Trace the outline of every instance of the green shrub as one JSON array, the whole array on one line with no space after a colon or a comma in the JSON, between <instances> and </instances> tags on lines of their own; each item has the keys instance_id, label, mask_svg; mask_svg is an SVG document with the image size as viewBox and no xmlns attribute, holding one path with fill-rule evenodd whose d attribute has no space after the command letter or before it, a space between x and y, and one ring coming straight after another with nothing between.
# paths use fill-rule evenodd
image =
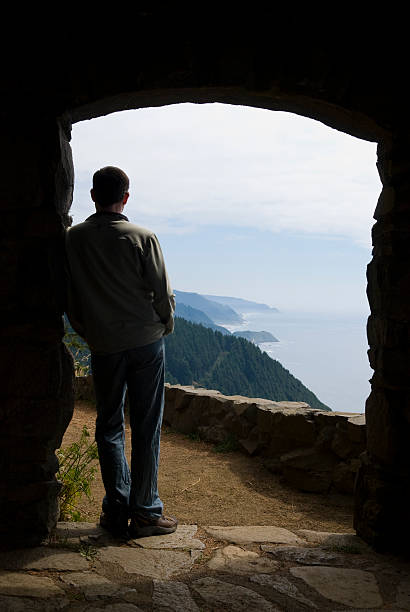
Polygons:
<instances>
[{"instance_id":1,"label":"green shrub","mask_svg":"<svg viewBox=\"0 0 410 612\"><path fill-rule=\"evenodd\" d=\"M60 466L56 477L62 482L62 487L59 494L60 510L60 520L66 520L77 521L81 520L80 512L76 509L76 505L84 493L89 499L91 496L91 484L94 479L98 467L92 464L98 457L98 452L96 443L90 441L90 434L85 424L79 440L66 448L59 449L56 453Z\"/></svg>"}]
</instances>

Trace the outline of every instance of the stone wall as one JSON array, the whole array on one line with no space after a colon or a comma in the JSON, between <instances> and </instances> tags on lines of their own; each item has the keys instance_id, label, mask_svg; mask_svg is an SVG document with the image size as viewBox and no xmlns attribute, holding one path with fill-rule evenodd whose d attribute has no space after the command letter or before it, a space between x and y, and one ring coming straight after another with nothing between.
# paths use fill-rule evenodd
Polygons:
<instances>
[{"instance_id":1,"label":"stone wall","mask_svg":"<svg viewBox=\"0 0 410 612\"><path fill-rule=\"evenodd\" d=\"M213 390L167 385L164 422L184 434L196 433L204 440L215 443L220 443L230 440L236 442L238 449L250 455L262 455L265 464L271 471L282 474L285 481L300 490L314 492L326 492L333 489L343 493L352 494L360 455L366 448L366 429L364 415L316 411L303 402L274 402L270 400L237 396L225 396Z\"/></svg>"},{"instance_id":2,"label":"stone wall","mask_svg":"<svg viewBox=\"0 0 410 612\"><path fill-rule=\"evenodd\" d=\"M367 452L362 458L356 494L355 528L360 536L380 550L410 550L410 533L407 528L402 530L403 525L407 525L410 499L410 305L409 298L410 289L410 138L404 129L395 135L392 142L378 147L378 168L383 187L375 213L376 223L373 228L373 259L368 268L368 296L372 314L368 320L369 360L374 372L371 382L372 390L366 404L366 417L369 429Z\"/></svg>"},{"instance_id":3,"label":"stone wall","mask_svg":"<svg viewBox=\"0 0 410 612\"><path fill-rule=\"evenodd\" d=\"M179 432L186 434L197 434L201 439L215 444L232 443L241 451L252 456L257 455L262 457L267 468L275 473L281 474L286 482L303 491L326 493L332 489L345 494L352 494L359 461L358 457L366 448L366 430L364 414L324 412L311 408L303 402L274 402L266 399L222 395L219 391L166 384L164 423ZM76 398L95 401L91 377L76 378Z\"/></svg>"},{"instance_id":4,"label":"stone wall","mask_svg":"<svg viewBox=\"0 0 410 612\"><path fill-rule=\"evenodd\" d=\"M34 120L10 116L2 123L3 179L0 188L1 223L0 227L2 276L0 286L1 304L0 356L2 381L0 387L0 543L13 546L35 544L48 534L58 518L57 496L60 486L55 477L58 464L54 452L60 445L65 430L71 418L74 403L72 358L62 342L64 330L62 315L64 301L62 236L71 200L73 177L70 149L66 134L57 121L38 117Z\"/></svg>"}]
</instances>

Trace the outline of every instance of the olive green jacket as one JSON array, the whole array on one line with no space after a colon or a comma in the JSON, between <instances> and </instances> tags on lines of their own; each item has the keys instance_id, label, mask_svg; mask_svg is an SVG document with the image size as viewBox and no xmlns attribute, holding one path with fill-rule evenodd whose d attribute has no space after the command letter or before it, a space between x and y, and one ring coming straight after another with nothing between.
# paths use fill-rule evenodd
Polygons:
<instances>
[{"instance_id":1,"label":"olive green jacket","mask_svg":"<svg viewBox=\"0 0 410 612\"><path fill-rule=\"evenodd\" d=\"M150 231L133 224L122 214L102 211L93 214L83 222L66 230L67 298L67 314L72 326L79 335L84 338L93 353L112 353L152 343L173 331L173 315L175 308L175 300L169 282L161 249L157 237Z\"/></svg>"}]
</instances>

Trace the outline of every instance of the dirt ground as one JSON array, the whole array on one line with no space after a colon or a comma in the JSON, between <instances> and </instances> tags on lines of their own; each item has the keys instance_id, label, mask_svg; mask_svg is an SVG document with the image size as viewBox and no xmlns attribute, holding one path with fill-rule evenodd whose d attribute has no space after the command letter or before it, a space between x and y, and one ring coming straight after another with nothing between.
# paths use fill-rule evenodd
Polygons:
<instances>
[{"instance_id":1,"label":"dirt ground","mask_svg":"<svg viewBox=\"0 0 410 612\"><path fill-rule=\"evenodd\" d=\"M323 531L345 532L352 531L352 511L353 503L350 497L332 494L324 495L298 492L280 482L280 478L266 470L257 456L252 458L239 452L217 453L213 444L195 440L164 427L161 439L161 456L159 476L159 492L164 504L164 512L178 517L180 523L206 525L273 525L293 530L301 528ZM87 425L92 437L94 436L95 420L95 408L91 403L77 403L73 418L65 434L62 448L79 439L83 425ZM92 501L84 497L77 506L81 514L81 520L88 521L98 520L104 491L99 470L92 486ZM126 428L126 448L128 459L130 448L130 430L128 422Z\"/></svg>"}]
</instances>

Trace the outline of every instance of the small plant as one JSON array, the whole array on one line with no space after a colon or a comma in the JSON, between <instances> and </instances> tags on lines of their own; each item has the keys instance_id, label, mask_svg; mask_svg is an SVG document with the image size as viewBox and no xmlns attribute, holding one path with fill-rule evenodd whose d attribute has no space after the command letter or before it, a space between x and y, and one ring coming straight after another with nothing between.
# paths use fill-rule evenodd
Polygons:
<instances>
[{"instance_id":1,"label":"small plant","mask_svg":"<svg viewBox=\"0 0 410 612\"><path fill-rule=\"evenodd\" d=\"M66 325L63 341L73 356L74 362L75 375L79 377L82 376L87 376L91 373L90 364L90 353L87 345L82 338Z\"/></svg>"},{"instance_id":2,"label":"small plant","mask_svg":"<svg viewBox=\"0 0 410 612\"><path fill-rule=\"evenodd\" d=\"M60 465L57 477L62 483L62 487L59 495L60 509L60 520L65 520L78 521L82 519L80 513L76 508L76 504L84 493L89 499L91 496L91 483L94 479L97 468L93 463L98 457L98 452L96 443L90 441L90 434L85 424L79 440L66 448L61 448L56 452Z\"/></svg>"},{"instance_id":3,"label":"small plant","mask_svg":"<svg viewBox=\"0 0 410 612\"><path fill-rule=\"evenodd\" d=\"M238 443L236 439L233 435L228 435L223 441L214 447L214 452L221 453L227 453L232 452L238 450Z\"/></svg>"},{"instance_id":4,"label":"small plant","mask_svg":"<svg viewBox=\"0 0 410 612\"><path fill-rule=\"evenodd\" d=\"M70 520L74 522L81 522L82 518L81 512L77 510L71 510L70 513Z\"/></svg>"},{"instance_id":5,"label":"small plant","mask_svg":"<svg viewBox=\"0 0 410 612\"><path fill-rule=\"evenodd\" d=\"M70 541L67 535L66 536L54 535L49 538L47 545L51 548L62 548L70 550L74 552L78 552L83 557L90 561L94 561L96 556L98 552L96 548L89 543L85 542Z\"/></svg>"},{"instance_id":6,"label":"small plant","mask_svg":"<svg viewBox=\"0 0 410 612\"><path fill-rule=\"evenodd\" d=\"M85 558L90 561L94 561L95 558L98 552L96 548L89 544L85 543L81 543L78 550L81 556Z\"/></svg>"}]
</instances>

